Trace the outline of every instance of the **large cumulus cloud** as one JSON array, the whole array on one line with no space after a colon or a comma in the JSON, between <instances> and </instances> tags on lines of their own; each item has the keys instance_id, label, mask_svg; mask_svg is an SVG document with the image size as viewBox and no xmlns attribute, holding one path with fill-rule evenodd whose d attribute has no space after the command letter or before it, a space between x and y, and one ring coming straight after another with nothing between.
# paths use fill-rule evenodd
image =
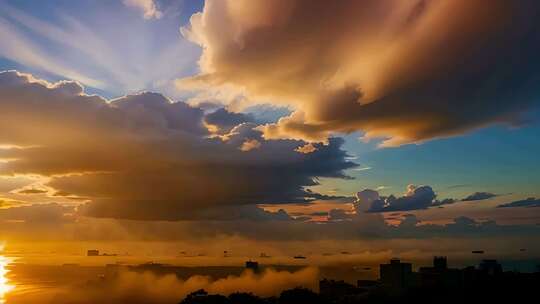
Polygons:
<instances>
[{"instance_id":1,"label":"large cumulus cloud","mask_svg":"<svg viewBox=\"0 0 540 304\"><path fill-rule=\"evenodd\" d=\"M405 194L399 197L392 195L386 197L382 196L375 190L367 189L357 193L355 202L356 206L366 206L363 208L367 208L367 212L386 212L420 210L445 205L452 204L457 201L453 199L436 200L437 196L432 187L425 185L421 186L409 185Z\"/></svg>"},{"instance_id":2,"label":"large cumulus cloud","mask_svg":"<svg viewBox=\"0 0 540 304\"><path fill-rule=\"evenodd\" d=\"M383 145L390 146L459 134L496 123L515 125L522 123L524 114L535 101L539 78L540 24L536 21L540 8L538 1L428 0L354 0L336 1L314 0L243 0L219 1L207 0L203 11L192 16L190 25L182 29L185 36L204 48L200 62L201 74L178 82L181 87L205 86L237 88L253 101L263 100L294 107L295 112L276 123L260 127L266 138L292 138L323 142L334 132L363 131L366 138L380 137L385 139Z\"/></svg>"},{"instance_id":3,"label":"large cumulus cloud","mask_svg":"<svg viewBox=\"0 0 540 304\"><path fill-rule=\"evenodd\" d=\"M0 167L1 175L36 175L47 178L46 184L63 194L87 198L91 201L79 210L91 216L168 220L204 218L208 213L217 218L221 210L225 218L236 218L246 212L259 212L248 207L232 215L227 214L231 209L217 209L229 206L249 206L261 203L304 202L316 198L316 194L305 190L304 187L315 185L317 177L345 178L343 170L354 167L354 163L347 161L341 139L331 139L328 145L319 145L314 153L306 154L293 151L306 142L289 140L265 141L252 123L243 123L233 128L228 135L214 138L205 125L205 112L181 102L172 102L160 94L144 93L108 100L95 96L86 95L79 83L66 81L52 84L17 72L2 72L0 76L0 112L4 115L0 122L0 159L5 160ZM243 142L257 140L260 144L257 149L246 151L240 149Z\"/></svg>"}]
</instances>

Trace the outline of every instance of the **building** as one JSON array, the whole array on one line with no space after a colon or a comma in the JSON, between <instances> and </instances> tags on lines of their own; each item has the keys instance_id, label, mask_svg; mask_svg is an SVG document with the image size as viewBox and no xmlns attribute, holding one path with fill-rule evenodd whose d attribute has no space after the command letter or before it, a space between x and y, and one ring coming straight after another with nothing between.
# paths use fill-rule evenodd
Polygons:
<instances>
[{"instance_id":1,"label":"building","mask_svg":"<svg viewBox=\"0 0 540 304\"><path fill-rule=\"evenodd\" d=\"M435 256L433 260L433 267L438 270L440 271L444 271L447 270L447 257L445 256Z\"/></svg>"},{"instance_id":2,"label":"building","mask_svg":"<svg viewBox=\"0 0 540 304\"><path fill-rule=\"evenodd\" d=\"M99 256L100 254L99 255L99 250L97 250L91 249L93 250L88 250L87 252L87 256Z\"/></svg>"},{"instance_id":3,"label":"building","mask_svg":"<svg viewBox=\"0 0 540 304\"><path fill-rule=\"evenodd\" d=\"M246 269L251 269L252 271L257 272L259 268L259 266L258 262L254 261L246 261L245 266Z\"/></svg>"},{"instance_id":4,"label":"building","mask_svg":"<svg viewBox=\"0 0 540 304\"><path fill-rule=\"evenodd\" d=\"M449 269L447 265L447 258L442 256L435 256L433 259L433 267L422 267L419 269L420 283L419 281L421 287L432 288L458 288L462 286L463 282L463 277L462 272L458 269Z\"/></svg>"},{"instance_id":5,"label":"building","mask_svg":"<svg viewBox=\"0 0 540 304\"><path fill-rule=\"evenodd\" d=\"M498 263L497 260L488 259L484 259L479 265L478 270L483 273L489 275L498 275L502 274L502 268L501 264Z\"/></svg>"},{"instance_id":6,"label":"building","mask_svg":"<svg viewBox=\"0 0 540 304\"><path fill-rule=\"evenodd\" d=\"M407 288L411 286L413 280L412 263L402 263L399 259L391 259L389 264L380 264L380 277L382 286L394 290L402 290Z\"/></svg>"}]
</instances>

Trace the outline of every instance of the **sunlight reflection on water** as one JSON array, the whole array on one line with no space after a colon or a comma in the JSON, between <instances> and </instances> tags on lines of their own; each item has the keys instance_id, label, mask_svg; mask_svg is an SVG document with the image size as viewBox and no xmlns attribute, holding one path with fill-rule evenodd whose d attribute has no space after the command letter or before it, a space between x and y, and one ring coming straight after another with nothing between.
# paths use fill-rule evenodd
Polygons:
<instances>
[{"instance_id":1,"label":"sunlight reflection on water","mask_svg":"<svg viewBox=\"0 0 540 304\"><path fill-rule=\"evenodd\" d=\"M10 261L5 257L0 255L0 304L6 303L5 302L5 295L12 290L13 290L14 286L10 284L10 283L7 277L7 273L10 271L6 269Z\"/></svg>"}]
</instances>

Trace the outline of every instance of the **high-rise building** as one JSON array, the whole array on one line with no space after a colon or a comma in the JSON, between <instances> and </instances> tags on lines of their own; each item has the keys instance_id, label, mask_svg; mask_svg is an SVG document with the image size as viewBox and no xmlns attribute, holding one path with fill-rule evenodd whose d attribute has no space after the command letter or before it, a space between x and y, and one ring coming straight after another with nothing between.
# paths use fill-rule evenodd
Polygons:
<instances>
[{"instance_id":1,"label":"high-rise building","mask_svg":"<svg viewBox=\"0 0 540 304\"><path fill-rule=\"evenodd\" d=\"M447 262L447 258L443 256L435 256L433 259L433 267L420 267L419 272L420 278L420 282L419 282L422 287L435 288L456 288L462 285L463 280L462 277L463 276L461 271L457 269L452 269L448 268Z\"/></svg>"},{"instance_id":2,"label":"high-rise building","mask_svg":"<svg viewBox=\"0 0 540 304\"><path fill-rule=\"evenodd\" d=\"M389 264L380 264L380 276L381 282L384 287L396 290L404 289L411 286L413 278L412 267L412 263L402 263L399 259L391 259Z\"/></svg>"},{"instance_id":3,"label":"high-rise building","mask_svg":"<svg viewBox=\"0 0 540 304\"><path fill-rule=\"evenodd\" d=\"M433 267L438 270L441 271L443 271L447 269L447 257L445 256L435 256L433 259Z\"/></svg>"},{"instance_id":4,"label":"high-rise building","mask_svg":"<svg viewBox=\"0 0 540 304\"><path fill-rule=\"evenodd\" d=\"M498 260L486 259L480 263L478 269L482 272L489 275L497 275L502 273L502 268L501 264L500 264L496 261Z\"/></svg>"}]
</instances>

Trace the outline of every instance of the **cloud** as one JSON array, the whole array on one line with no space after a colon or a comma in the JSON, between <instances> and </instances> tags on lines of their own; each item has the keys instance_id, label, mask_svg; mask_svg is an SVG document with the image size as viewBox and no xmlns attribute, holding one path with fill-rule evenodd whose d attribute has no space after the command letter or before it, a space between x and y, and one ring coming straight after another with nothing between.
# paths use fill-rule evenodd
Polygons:
<instances>
[{"instance_id":1,"label":"cloud","mask_svg":"<svg viewBox=\"0 0 540 304\"><path fill-rule=\"evenodd\" d=\"M452 222L442 225L428 224L424 224L413 214L406 214L398 226L396 226L391 234L402 237L417 237L421 238L426 237L436 237L436 235L451 237L481 236L485 237L500 234L514 234L518 231L527 226L503 226L499 225L493 221L488 220L484 221L480 221L464 216L455 217Z\"/></svg>"},{"instance_id":2,"label":"cloud","mask_svg":"<svg viewBox=\"0 0 540 304\"><path fill-rule=\"evenodd\" d=\"M0 196L0 208L4 208L4 209L8 207L13 207L11 206L23 204L23 202L10 199L1 198Z\"/></svg>"},{"instance_id":3,"label":"cloud","mask_svg":"<svg viewBox=\"0 0 540 304\"><path fill-rule=\"evenodd\" d=\"M403 216L403 218L399 224L398 228L407 228L412 229L410 228L415 228L420 222L415 215L411 214L407 214Z\"/></svg>"},{"instance_id":4,"label":"cloud","mask_svg":"<svg viewBox=\"0 0 540 304\"><path fill-rule=\"evenodd\" d=\"M18 194L25 194L29 195L36 194L44 194L48 192L47 190L43 189L27 188L29 189L21 189L15 192Z\"/></svg>"},{"instance_id":5,"label":"cloud","mask_svg":"<svg viewBox=\"0 0 540 304\"><path fill-rule=\"evenodd\" d=\"M94 282L71 286L65 290L51 289L56 295L52 297L55 303L127 303L179 303L185 296L202 288L212 294L223 294L228 295L235 292L247 292L266 297L279 295L281 291L299 286L317 290L318 277L319 271L314 267L307 267L294 272L284 271L279 271L269 268L265 269L262 273L256 274L251 271L245 271L239 275L232 275L225 278L215 279L208 276L194 275L184 280L178 278L175 274L158 275L151 272L141 272L120 268L116 276L111 275L105 282Z\"/></svg>"},{"instance_id":6,"label":"cloud","mask_svg":"<svg viewBox=\"0 0 540 304\"><path fill-rule=\"evenodd\" d=\"M436 224L421 221L413 214L408 214L397 217L390 223L382 213L367 212L366 206L361 204L356 206L356 212L332 211L332 216L320 213L315 216L329 216L329 221L308 221L293 219L284 211L266 212L254 206L217 208L211 210L199 211L199 218L186 221L144 221L86 217L75 211L74 207L64 207L57 204L45 204L0 209L0 228L3 238L9 242L34 241L136 241L147 240L185 243L178 245L196 252L199 250L221 256L224 248L232 248L233 252L257 256L261 251L289 255L304 251L311 246L318 248L317 242L330 242L336 251L344 247L337 241L366 242L361 248L383 243L382 248L403 248L403 244L396 240L429 239L481 238L492 237L502 238L511 237L524 238L528 244L531 239L540 237L540 226L532 224L522 224L502 225L490 220L480 220L469 217L457 216L448 224ZM456 248L463 248L463 243L455 242ZM208 248L209 241L214 245ZM129 249L121 248L122 252Z\"/></svg>"},{"instance_id":7,"label":"cloud","mask_svg":"<svg viewBox=\"0 0 540 304\"><path fill-rule=\"evenodd\" d=\"M373 190L364 190L358 193L357 196L356 204L359 204L369 206L367 212L380 212L401 211L420 210L455 203L454 199L435 200L437 196L430 186L421 186L409 185L405 194L400 197L396 197L393 195L386 197L381 197L377 191Z\"/></svg>"},{"instance_id":8,"label":"cloud","mask_svg":"<svg viewBox=\"0 0 540 304\"><path fill-rule=\"evenodd\" d=\"M0 175L36 175L48 178L45 187L51 187L53 192L66 193L91 200L79 211L90 216L153 220L172 220L200 218L206 213L223 207L221 214L228 219L226 207L254 205L264 203L307 202L322 196L304 189L317 184L317 177L347 178L343 170L354 168L356 164L346 160L347 154L341 148L344 140L337 138L330 139L328 145L317 145L317 151L309 154L298 153L293 150L306 142L291 140L265 140L252 123L244 123L235 127L223 138L212 137L204 123L205 111L181 102L173 102L159 94L146 92L110 100L87 94L79 83L68 81L50 83L14 71L0 73L0 110L4 117L0 122L0 144L8 148L0 148L0 158L9 160L0 166ZM245 153L239 149L247 142L258 142L256 150ZM11 131L17 125L17 132Z\"/></svg>"},{"instance_id":9,"label":"cloud","mask_svg":"<svg viewBox=\"0 0 540 304\"><path fill-rule=\"evenodd\" d=\"M64 206L54 203L48 204L37 204L26 206L18 206L4 209L0 209L0 220L7 221L17 221L39 223L58 223L68 221L70 218L70 214L74 212L74 207Z\"/></svg>"},{"instance_id":10,"label":"cloud","mask_svg":"<svg viewBox=\"0 0 540 304\"><path fill-rule=\"evenodd\" d=\"M139 9L143 14L144 19L159 19L162 17L163 13L159 10L155 1L156 0L123 0L123 4L129 7L131 7Z\"/></svg>"},{"instance_id":11,"label":"cloud","mask_svg":"<svg viewBox=\"0 0 540 304\"><path fill-rule=\"evenodd\" d=\"M254 222L238 221L220 222L209 222L202 228L190 228L189 232L199 234L203 237L215 237L220 235L241 236L251 240L284 241L314 241L329 240L333 241L340 240L370 240L447 238L502 237L514 236L521 237L525 235L540 237L540 227L536 225L501 225L491 220L479 220L464 216L458 216L449 223L445 224L433 224L421 221L413 214L406 215L396 225L387 223L384 216L378 212L366 212L364 205L357 205L357 212L346 216L342 211L336 212L339 217L325 222L317 221L276 221Z\"/></svg>"},{"instance_id":12,"label":"cloud","mask_svg":"<svg viewBox=\"0 0 540 304\"><path fill-rule=\"evenodd\" d=\"M461 134L493 124L520 125L528 109L537 104L536 81L540 75L540 62L536 55L540 50L540 25L534 20L540 9L538 1L528 0L512 3L502 0L491 1L488 6L483 0L401 1L360 1L352 0L332 2L321 0L265 1L207 0L203 12L192 15L190 25L181 29L184 36L202 47L199 75L179 80L178 87L185 89L233 87L246 96L252 104L270 100L277 105L288 106L295 110L291 115L259 128L266 138L290 138L322 142L335 133L361 131L366 139L383 138L382 146L393 146Z\"/></svg>"},{"instance_id":13,"label":"cloud","mask_svg":"<svg viewBox=\"0 0 540 304\"><path fill-rule=\"evenodd\" d=\"M328 219L329 221L333 221L350 220L353 216L352 214L342 209L331 209L328 213Z\"/></svg>"},{"instance_id":14,"label":"cloud","mask_svg":"<svg viewBox=\"0 0 540 304\"><path fill-rule=\"evenodd\" d=\"M311 153L317 150L317 148L312 144L314 143L308 143L304 145L295 149L296 152L308 154L309 153Z\"/></svg>"},{"instance_id":15,"label":"cloud","mask_svg":"<svg viewBox=\"0 0 540 304\"><path fill-rule=\"evenodd\" d=\"M358 171L364 171L371 170L372 168L367 166L365 167L361 167L353 169L353 170Z\"/></svg>"},{"instance_id":16,"label":"cloud","mask_svg":"<svg viewBox=\"0 0 540 304\"><path fill-rule=\"evenodd\" d=\"M252 150L257 149L261 147L261 143L257 140L255 139L249 139L245 141L242 144L239 149L244 152L247 152Z\"/></svg>"},{"instance_id":17,"label":"cloud","mask_svg":"<svg viewBox=\"0 0 540 304\"><path fill-rule=\"evenodd\" d=\"M249 114L229 112L229 111L223 108L220 108L215 111L205 115L204 120L205 123L209 129L211 131L222 134L229 133L234 127L243 123L252 123L256 120Z\"/></svg>"},{"instance_id":18,"label":"cloud","mask_svg":"<svg viewBox=\"0 0 540 304\"><path fill-rule=\"evenodd\" d=\"M457 185L452 185L446 188L451 189L467 188L473 186L469 184L455 184Z\"/></svg>"},{"instance_id":19,"label":"cloud","mask_svg":"<svg viewBox=\"0 0 540 304\"><path fill-rule=\"evenodd\" d=\"M529 198L508 203L499 205L496 207L501 208L522 207L540 207L540 199L537 199L533 197L529 197Z\"/></svg>"},{"instance_id":20,"label":"cloud","mask_svg":"<svg viewBox=\"0 0 540 304\"><path fill-rule=\"evenodd\" d=\"M462 201L473 201L484 200L492 198L497 196L499 195L487 192L476 192L462 199Z\"/></svg>"}]
</instances>

